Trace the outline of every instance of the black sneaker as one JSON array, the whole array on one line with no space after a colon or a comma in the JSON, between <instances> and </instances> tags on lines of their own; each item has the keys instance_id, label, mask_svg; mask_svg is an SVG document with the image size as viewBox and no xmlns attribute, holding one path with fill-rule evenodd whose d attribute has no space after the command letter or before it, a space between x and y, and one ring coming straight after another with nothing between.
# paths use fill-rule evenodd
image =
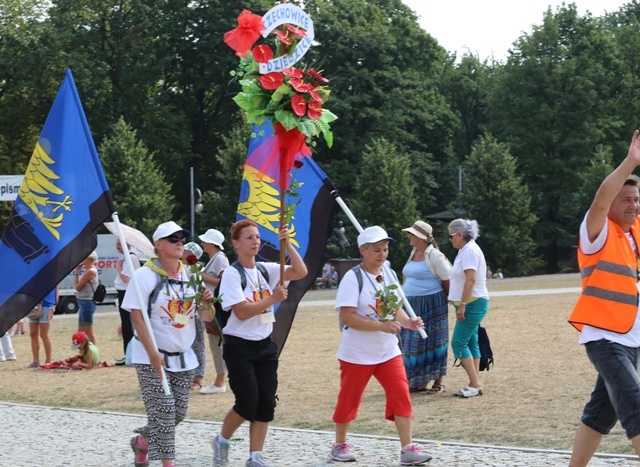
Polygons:
<instances>
[{"instance_id":1,"label":"black sneaker","mask_svg":"<svg viewBox=\"0 0 640 467\"><path fill-rule=\"evenodd\" d=\"M124 358L120 358L122 359L116 359L115 361L115 365L118 366L122 366L126 365L126 359Z\"/></svg>"}]
</instances>

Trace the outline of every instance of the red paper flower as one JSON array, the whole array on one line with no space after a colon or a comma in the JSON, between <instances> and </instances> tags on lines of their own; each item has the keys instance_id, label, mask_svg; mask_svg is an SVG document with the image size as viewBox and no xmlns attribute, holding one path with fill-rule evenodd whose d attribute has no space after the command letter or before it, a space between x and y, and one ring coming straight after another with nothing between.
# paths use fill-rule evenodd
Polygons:
<instances>
[{"instance_id":1,"label":"red paper flower","mask_svg":"<svg viewBox=\"0 0 640 467\"><path fill-rule=\"evenodd\" d=\"M310 119L312 120L316 120L322 116L322 107L320 103L316 101L310 101L308 104L308 110L307 114Z\"/></svg>"},{"instance_id":2,"label":"red paper flower","mask_svg":"<svg viewBox=\"0 0 640 467\"><path fill-rule=\"evenodd\" d=\"M260 83L265 90L274 90L281 86L284 81L284 77L282 73L276 72L272 72L262 75L259 79Z\"/></svg>"},{"instance_id":3,"label":"red paper flower","mask_svg":"<svg viewBox=\"0 0 640 467\"><path fill-rule=\"evenodd\" d=\"M304 116L306 112L307 104L305 98L300 94L295 94L291 100L291 106L295 114L300 117Z\"/></svg>"},{"instance_id":4,"label":"red paper flower","mask_svg":"<svg viewBox=\"0 0 640 467\"><path fill-rule=\"evenodd\" d=\"M294 39L299 40L306 36L306 31L303 30L296 27L292 25L288 25L287 27L288 31L292 33Z\"/></svg>"},{"instance_id":5,"label":"red paper flower","mask_svg":"<svg viewBox=\"0 0 640 467\"><path fill-rule=\"evenodd\" d=\"M194 254L190 254L186 257L186 261L188 265L193 266L191 265L196 265L198 261L196 256Z\"/></svg>"},{"instance_id":6,"label":"red paper flower","mask_svg":"<svg viewBox=\"0 0 640 467\"><path fill-rule=\"evenodd\" d=\"M251 49L251 47L260 36L261 32L265 27L261 16L255 14L247 10L243 10L237 18L238 26L234 29L224 34L224 42L239 54L244 54Z\"/></svg>"},{"instance_id":7,"label":"red paper flower","mask_svg":"<svg viewBox=\"0 0 640 467\"><path fill-rule=\"evenodd\" d=\"M326 78L324 77L318 72L312 68L309 70L313 77L323 83L329 83L330 81Z\"/></svg>"},{"instance_id":8,"label":"red paper flower","mask_svg":"<svg viewBox=\"0 0 640 467\"><path fill-rule=\"evenodd\" d=\"M286 34L279 30L277 30L274 32L280 41L281 42L284 44L288 45L292 45L293 42L292 41Z\"/></svg>"},{"instance_id":9,"label":"red paper flower","mask_svg":"<svg viewBox=\"0 0 640 467\"><path fill-rule=\"evenodd\" d=\"M314 100L318 102L322 103L322 97L314 90L316 89L311 89L313 90L308 91L312 98Z\"/></svg>"},{"instance_id":10,"label":"red paper flower","mask_svg":"<svg viewBox=\"0 0 640 467\"><path fill-rule=\"evenodd\" d=\"M280 71L284 74L284 75L290 78L300 79L304 76L302 71L293 67L289 68L286 68Z\"/></svg>"},{"instance_id":11,"label":"red paper flower","mask_svg":"<svg viewBox=\"0 0 640 467\"><path fill-rule=\"evenodd\" d=\"M273 52L269 46L265 44L261 44L253 48L252 53L254 58L256 62L261 63L266 63L270 61L273 56Z\"/></svg>"},{"instance_id":12,"label":"red paper flower","mask_svg":"<svg viewBox=\"0 0 640 467\"><path fill-rule=\"evenodd\" d=\"M312 85L305 83L300 79L293 78L289 80L289 83L294 90L304 93L314 89Z\"/></svg>"}]
</instances>

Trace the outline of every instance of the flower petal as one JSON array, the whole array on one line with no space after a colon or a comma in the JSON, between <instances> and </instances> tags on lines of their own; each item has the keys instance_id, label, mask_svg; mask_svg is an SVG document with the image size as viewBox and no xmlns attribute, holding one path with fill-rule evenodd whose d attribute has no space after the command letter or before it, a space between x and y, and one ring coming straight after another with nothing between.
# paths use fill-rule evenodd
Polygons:
<instances>
[{"instance_id":1,"label":"flower petal","mask_svg":"<svg viewBox=\"0 0 640 467\"><path fill-rule=\"evenodd\" d=\"M265 90L276 90L279 86L283 84L284 77L281 73L277 72L271 72L263 75L259 78L260 83Z\"/></svg>"},{"instance_id":2,"label":"flower petal","mask_svg":"<svg viewBox=\"0 0 640 467\"><path fill-rule=\"evenodd\" d=\"M308 109L307 113L308 117L312 120L316 120L322 116L323 111L322 107L319 102L314 101L310 101L308 104Z\"/></svg>"},{"instance_id":3,"label":"flower petal","mask_svg":"<svg viewBox=\"0 0 640 467\"><path fill-rule=\"evenodd\" d=\"M279 30L276 30L275 33L278 38L283 44L290 45L293 43L289 37L288 36L288 35Z\"/></svg>"},{"instance_id":4,"label":"flower petal","mask_svg":"<svg viewBox=\"0 0 640 467\"><path fill-rule=\"evenodd\" d=\"M273 51L269 46L265 44L261 44L253 48L252 53L254 58L256 62L261 63L267 63L273 56Z\"/></svg>"},{"instance_id":5,"label":"flower petal","mask_svg":"<svg viewBox=\"0 0 640 467\"><path fill-rule=\"evenodd\" d=\"M301 117L305 115L307 109L307 105L306 100L303 95L299 94L295 94L291 100L291 106L294 112L297 116Z\"/></svg>"}]
</instances>

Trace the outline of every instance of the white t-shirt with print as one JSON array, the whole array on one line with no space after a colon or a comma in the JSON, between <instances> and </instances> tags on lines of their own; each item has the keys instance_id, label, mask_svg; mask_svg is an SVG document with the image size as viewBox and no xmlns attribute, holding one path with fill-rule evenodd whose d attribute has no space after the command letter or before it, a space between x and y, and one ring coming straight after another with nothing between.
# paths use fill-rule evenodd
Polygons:
<instances>
[{"instance_id":1,"label":"white t-shirt with print","mask_svg":"<svg viewBox=\"0 0 640 467\"><path fill-rule=\"evenodd\" d=\"M120 274L116 274L116 277L114 281L114 287L118 290L126 290L130 281L124 282L120 276ZM122 269L121 270L121 274L129 278L129 280L132 276L132 273L127 262L128 261L123 261ZM140 261L136 254L129 254L133 267L134 271L141 267ZM124 259L123 257L119 259Z\"/></svg>"},{"instance_id":2,"label":"white t-shirt with print","mask_svg":"<svg viewBox=\"0 0 640 467\"><path fill-rule=\"evenodd\" d=\"M183 352L185 367L181 366L180 356L168 357L169 367L165 370L175 372L194 369L198 367L198 361L192 347L196 334L194 318L197 314L194 300L186 302L182 299L193 297L195 293L194 289L186 286L189 278L189 270L183 266L179 279L185 284L173 283L165 284L152 305L150 319L151 327L158 348L168 352ZM140 267L134 274L142 295L143 303L139 303L134 287L128 287L123 301L122 308L128 311L138 309L147 314L149 296L154 289L159 279L159 274L147 267ZM150 361L144 345L135 337L132 341L132 363L149 364ZM182 315L181 319L175 316Z\"/></svg>"},{"instance_id":3,"label":"white t-shirt with print","mask_svg":"<svg viewBox=\"0 0 640 467\"><path fill-rule=\"evenodd\" d=\"M367 365L383 363L401 354L396 335L378 331L366 331L347 328L342 331L342 338L337 354L337 359L350 363ZM382 289L383 285L376 283L376 276L372 275L361 269L362 279L362 289L360 293L356 274L353 270L349 270L342 279L339 286L336 299L335 310L340 313L341 307L355 307L358 315L367 319L379 321L379 317L376 311L376 300L375 295L376 291ZM389 278L385 277L385 284L392 284Z\"/></svg>"},{"instance_id":4,"label":"white t-shirt with print","mask_svg":"<svg viewBox=\"0 0 640 467\"><path fill-rule=\"evenodd\" d=\"M593 341L604 339L629 347L635 348L640 347L640 310L636 315L636 320L631 330L625 334L618 333L594 327L588 325L584 325L579 338L579 344L584 344ZM604 227L593 243L589 242L589 238L586 225L586 214L580 227L579 242L579 249L586 255L590 255L598 252L603 248L607 238L608 232L608 222L605 222ZM637 253L637 248L633 239L628 232L627 237L633 251Z\"/></svg>"},{"instance_id":5,"label":"white t-shirt with print","mask_svg":"<svg viewBox=\"0 0 640 467\"><path fill-rule=\"evenodd\" d=\"M449 300L454 301L460 301L462 296L464 285L466 279L465 270L471 269L476 271L476 279L472 293L470 298L484 298L489 299L489 295L486 283L486 261L483 252L474 240L470 240L459 251L455 259L451 272L450 279Z\"/></svg>"},{"instance_id":6,"label":"white t-shirt with print","mask_svg":"<svg viewBox=\"0 0 640 467\"><path fill-rule=\"evenodd\" d=\"M260 300L260 292L264 299L272 294L272 290L277 286L280 276L280 267L279 263L262 262L269 276L269 282L264 278L257 268L245 268L246 286L244 291L241 287L241 280L239 271L234 267L228 267L223 274L220 286L220 296L222 300L222 308L229 311L234 305L244 302L255 302ZM264 322L260 314L245 320L240 320L232 310L228 321L223 330L223 334L230 335L253 341L258 341L266 338L273 332L273 322ZM273 306L265 311L273 313Z\"/></svg>"}]
</instances>

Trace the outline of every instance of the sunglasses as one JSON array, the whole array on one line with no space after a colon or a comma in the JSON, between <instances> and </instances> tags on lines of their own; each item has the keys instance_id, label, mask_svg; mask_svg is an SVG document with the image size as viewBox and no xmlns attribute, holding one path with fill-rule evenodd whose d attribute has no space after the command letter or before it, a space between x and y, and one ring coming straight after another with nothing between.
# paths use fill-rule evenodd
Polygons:
<instances>
[{"instance_id":1,"label":"sunglasses","mask_svg":"<svg viewBox=\"0 0 640 467\"><path fill-rule=\"evenodd\" d=\"M449 234L449 239L451 239L455 236L459 234L460 233L452 233L454 234Z\"/></svg>"},{"instance_id":2,"label":"sunglasses","mask_svg":"<svg viewBox=\"0 0 640 467\"><path fill-rule=\"evenodd\" d=\"M164 237L164 239L169 241L170 243L175 244L179 242L180 242L184 245L187 241L187 238L185 237L181 237L174 235L170 235L172 236Z\"/></svg>"}]
</instances>

